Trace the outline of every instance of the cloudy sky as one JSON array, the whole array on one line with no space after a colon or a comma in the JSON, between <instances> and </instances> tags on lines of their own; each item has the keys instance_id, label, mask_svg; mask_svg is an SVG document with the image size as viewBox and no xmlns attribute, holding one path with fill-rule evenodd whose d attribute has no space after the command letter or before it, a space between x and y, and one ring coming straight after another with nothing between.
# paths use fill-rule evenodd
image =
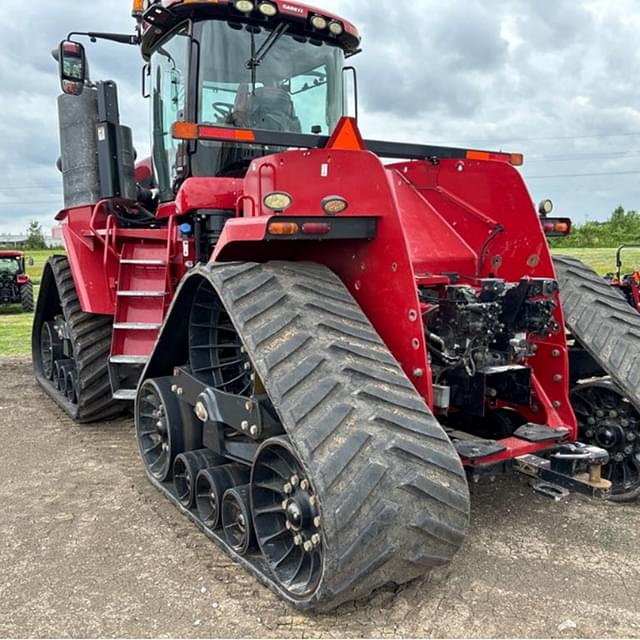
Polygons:
<instances>
[{"instance_id":1,"label":"cloudy sky","mask_svg":"<svg viewBox=\"0 0 640 640\"><path fill-rule=\"evenodd\" d=\"M568 215L579 221L605 218L616 205L640 209L640 56L637 38L640 28L640 4L635 0L416 0L385 2L366 0L325 0L323 6L357 23L364 35L364 52L353 60L360 72L361 127L367 137L525 152L525 174L534 199L553 198L559 215ZM33 218L48 228L61 203L60 178L54 166L58 153L56 98L58 91L56 66L49 52L70 30L133 31L129 0L2 0L4 21L0 50L0 159L4 170L0 179L0 232L21 232ZM140 96L140 59L136 48L108 43L87 46L94 79L115 79L120 85L122 121L133 127L139 154L148 153L147 104Z\"/></svg>"}]
</instances>

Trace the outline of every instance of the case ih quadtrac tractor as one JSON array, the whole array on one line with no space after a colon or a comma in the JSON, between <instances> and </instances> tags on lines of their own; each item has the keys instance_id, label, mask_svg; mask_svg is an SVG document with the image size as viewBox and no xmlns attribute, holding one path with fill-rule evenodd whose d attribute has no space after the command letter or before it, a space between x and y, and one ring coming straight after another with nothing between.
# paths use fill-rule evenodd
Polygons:
<instances>
[{"instance_id":1,"label":"case ih quadtrac tractor","mask_svg":"<svg viewBox=\"0 0 640 640\"><path fill-rule=\"evenodd\" d=\"M26 271L26 260L23 252L12 250L0 250L0 305L20 304L25 312L33 312L34 308L34 304L33 285Z\"/></svg>"},{"instance_id":2,"label":"case ih quadtrac tractor","mask_svg":"<svg viewBox=\"0 0 640 640\"><path fill-rule=\"evenodd\" d=\"M115 84L88 80L83 46L69 36L58 52L64 94L59 100L65 207L58 215L69 257L54 257L45 268L34 330L34 363L39 383L78 423L103 420L122 413L133 401L138 445L149 480L242 566L297 608L326 610L390 584L401 584L448 562L463 542L469 519L468 481L514 469L529 475L540 490L556 494L568 488L604 497L619 488L601 476L609 457L603 448L579 444L576 418L570 404L568 347L556 276L541 222L517 168L523 157L507 153L363 140L355 119L345 117L345 61L360 51L358 30L343 19L291 0L167 0L134 4L138 35L77 34L140 45L151 108L152 158L135 164L130 131L120 124Z\"/></svg>"}]
</instances>

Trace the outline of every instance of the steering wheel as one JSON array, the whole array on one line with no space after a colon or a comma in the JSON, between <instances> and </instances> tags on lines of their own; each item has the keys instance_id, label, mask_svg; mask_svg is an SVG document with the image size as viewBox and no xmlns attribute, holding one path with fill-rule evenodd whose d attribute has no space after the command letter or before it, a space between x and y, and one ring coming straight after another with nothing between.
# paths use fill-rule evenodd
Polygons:
<instances>
[{"instance_id":1,"label":"steering wheel","mask_svg":"<svg viewBox=\"0 0 640 640\"><path fill-rule=\"evenodd\" d=\"M216 113L222 120L226 120L233 112L236 106L230 103L220 102L216 102L212 104L212 107Z\"/></svg>"}]
</instances>

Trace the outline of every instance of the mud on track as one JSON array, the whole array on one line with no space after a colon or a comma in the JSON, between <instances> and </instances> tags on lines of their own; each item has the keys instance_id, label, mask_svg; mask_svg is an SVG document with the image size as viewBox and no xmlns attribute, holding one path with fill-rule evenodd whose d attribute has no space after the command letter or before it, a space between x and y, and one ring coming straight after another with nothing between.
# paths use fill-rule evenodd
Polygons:
<instances>
[{"instance_id":1,"label":"mud on track","mask_svg":"<svg viewBox=\"0 0 640 640\"><path fill-rule=\"evenodd\" d=\"M472 488L473 519L470 536L448 571L396 591L379 593L369 602L347 606L328 616L303 616L295 613L233 563L151 487L145 477L136 450L132 422L127 420L87 427L73 426L33 383L28 361L0 359L0 564L0 636L301 637L425 636L510 637L640 637L640 504L620 506L597 503L575 496L559 504L534 494L523 479L512 477Z\"/></svg>"}]
</instances>

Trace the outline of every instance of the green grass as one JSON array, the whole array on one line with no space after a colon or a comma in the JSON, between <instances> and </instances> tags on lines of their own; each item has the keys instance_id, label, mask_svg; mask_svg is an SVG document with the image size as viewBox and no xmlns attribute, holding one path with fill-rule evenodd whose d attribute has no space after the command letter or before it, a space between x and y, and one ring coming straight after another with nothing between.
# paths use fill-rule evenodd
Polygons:
<instances>
[{"instance_id":1,"label":"green grass","mask_svg":"<svg viewBox=\"0 0 640 640\"><path fill-rule=\"evenodd\" d=\"M0 306L0 357L29 355L31 351L30 343L33 314L23 312L20 305L11 305L9 306ZM27 258L33 258L34 265L27 265L27 271L34 284L34 297L37 301L40 280L45 263L50 255L64 253L60 250L27 251Z\"/></svg>"},{"instance_id":2,"label":"green grass","mask_svg":"<svg viewBox=\"0 0 640 640\"><path fill-rule=\"evenodd\" d=\"M601 275L605 275L609 273L615 272L616 248L610 248L585 249L571 248L561 248L559 249L554 249L553 253L559 255L569 255L578 258L590 266ZM631 248L624 251L622 255L623 263L623 273L629 273L640 269L640 249L635 249Z\"/></svg>"},{"instance_id":3,"label":"green grass","mask_svg":"<svg viewBox=\"0 0 640 640\"><path fill-rule=\"evenodd\" d=\"M0 356L22 356L30 354L30 341L31 327L33 318L32 314L23 313L19 305L0 307ZM615 270L615 248L605 249L555 249L554 253L562 255L572 255L593 267L599 274L604 275ZM53 252L47 251L28 252L28 256L34 258L34 265L28 267L28 273L36 285L35 290L36 299L41 276L45 262ZM625 272L640 270L640 249L630 249L623 254Z\"/></svg>"}]
</instances>

